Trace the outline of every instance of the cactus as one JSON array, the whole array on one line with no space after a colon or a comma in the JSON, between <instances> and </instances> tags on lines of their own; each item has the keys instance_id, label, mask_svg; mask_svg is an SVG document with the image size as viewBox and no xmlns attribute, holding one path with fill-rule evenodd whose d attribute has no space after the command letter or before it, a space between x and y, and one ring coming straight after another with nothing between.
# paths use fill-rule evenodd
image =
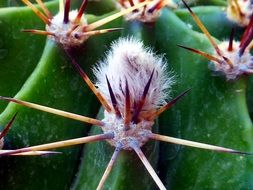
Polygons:
<instances>
[{"instance_id":1,"label":"cactus","mask_svg":"<svg viewBox=\"0 0 253 190\"><path fill-rule=\"evenodd\" d=\"M157 189L236 189L253 189L253 131L251 118L253 118L252 99L252 80L250 76L253 72L252 56L250 51L253 34L253 3L249 0L209 0L204 2L197 0L188 1L156 0L84 0L76 1L64 0L45 2L38 0L33 5L29 0L7 1L0 2L0 23L2 31L0 35L0 124L1 128L0 139L0 189Z\"/></svg>"}]
</instances>

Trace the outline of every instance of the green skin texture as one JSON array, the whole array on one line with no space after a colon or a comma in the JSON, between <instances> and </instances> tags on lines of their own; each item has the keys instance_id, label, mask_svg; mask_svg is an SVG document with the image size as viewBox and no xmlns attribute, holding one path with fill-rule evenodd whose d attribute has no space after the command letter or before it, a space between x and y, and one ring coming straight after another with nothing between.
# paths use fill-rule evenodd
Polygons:
<instances>
[{"instance_id":1,"label":"green skin texture","mask_svg":"<svg viewBox=\"0 0 253 190\"><path fill-rule=\"evenodd\" d=\"M33 12L28 8L0 8L0 26L1 30L0 37L0 74L1 78L0 83L0 89L1 95L6 96L14 96L22 86L25 81L33 71L40 57L44 47L46 38L44 36L32 35L20 31L26 29L43 29L45 25L41 20L37 18ZM58 8L56 1L51 3L47 3L47 5L51 11L55 12ZM0 102L0 111L1 113L8 104L4 102Z\"/></svg>"},{"instance_id":2,"label":"green skin texture","mask_svg":"<svg viewBox=\"0 0 253 190\"><path fill-rule=\"evenodd\" d=\"M157 48L162 52L166 54L170 66L177 76L177 86L173 89L176 95L188 88L192 88L191 92L179 102L168 112L164 113L160 119L160 129L162 134L173 136L185 139L233 148L239 150L252 152L253 148L253 133L252 124L248 114L245 97L246 82L244 78L234 81L226 81L223 77L213 76L207 65L209 63L205 59L179 48L175 49L177 44L181 44L202 50L208 52L212 51L209 43L204 35L190 30L175 14L165 9L157 23L157 30L161 32L157 36ZM169 146L161 146L160 168L163 168L161 175L168 188L177 189L252 189L252 177L253 161L251 157L212 152L175 145Z\"/></svg>"},{"instance_id":3,"label":"green skin texture","mask_svg":"<svg viewBox=\"0 0 253 190\"><path fill-rule=\"evenodd\" d=\"M118 157L112 170L104 186L104 190L111 189L120 190L135 189L137 188L141 190L154 189L155 185L150 175L134 151L128 151L122 150ZM83 155L77 176L71 189L74 190L92 189L96 189L103 174L110 160L115 148L106 142L96 142L96 143L85 144ZM151 141L142 147L142 150L153 167L156 168L158 157L158 142ZM89 133L90 135L101 134L102 130L98 127L94 126ZM99 119L103 119L103 109L101 109L97 117ZM153 127L154 131L157 131L157 122Z\"/></svg>"},{"instance_id":4,"label":"green skin texture","mask_svg":"<svg viewBox=\"0 0 253 190\"><path fill-rule=\"evenodd\" d=\"M49 40L46 46L42 56L35 70L26 82L15 98L24 100L80 114L91 117L95 116L99 108L99 105L96 99L79 75L73 68L67 58L64 54L63 50L55 45L55 43ZM1 158L0 165L1 169L0 174L1 179L0 189L69 189L78 167L80 151L83 146L76 146L73 148L68 148L59 150L64 154L45 157L8 157ZM34 145L79 137L84 136L89 129L86 124L57 116L45 113L11 103L0 116L0 125L4 126L17 111L18 113L17 118L6 138L6 145L3 149L14 149ZM80 47L75 51L75 55L78 56L78 61L84 68L89 76L92 74L90 68L106 50L107 46L102 44L108 44L118 36L117 32L112 34L96 36L89 39L84 46ZM120 21L116 21L103 27L116 27ZM89 23L101 18L93 16L88 17Z\"/></svg>"},{"instance_id":5,"label":"green skin texture","mask_svg":"<svg viewBox=\"0 0 253 190\"><path fill-rule=\"evenodd\" d=\"M89 1L88 6L87 4L87 8L85 12L97 15L99 15L110 12L116 10L116 4L114 0L102 0L98 1Z\"/></svg>"}]
</instances>

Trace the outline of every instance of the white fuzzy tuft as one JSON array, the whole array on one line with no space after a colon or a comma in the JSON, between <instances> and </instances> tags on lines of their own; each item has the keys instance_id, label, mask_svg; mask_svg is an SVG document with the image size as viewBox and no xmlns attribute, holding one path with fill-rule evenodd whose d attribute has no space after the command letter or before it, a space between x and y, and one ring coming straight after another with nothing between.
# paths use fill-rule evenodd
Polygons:
<instances>
[{"instance_id":1,"label":"white fuzzy tuft","mask_svg":"<svg viewBox=\"0 0 253 190\"><path fill-rule=\"evenodd\" d=\"M228 63L224 62L221 64L214 62L210 62L213 63L209 66L211 70L215 71L218 74L225 75L227 80L233 80L244 74L252 73L253 65L253 58L250 53L250 48L246 48L244 54L240 56L239 57L240 43L235 41L233 43L233 49L232 51L228 51L229 42L228 41L224 41L218 45L219 49L223 52L224 56L230 60L233 66L232 68ZM221 58L216 52L214 53L215 57L220 57L220 60L222 60L222 56Z\"/></svg>"},{"instance_id":2,"label":"white fuzzy tuft","mask_svg":"<svg viewBox=\"0 0 253 190\"><path fill-rule=\"evenodd\" d=\"M84 36L82 31L76 30L71 33L71 35L69 35L69 32L76 24L74 21L78 13L77 9L69 12L69 21L66 25L66 23L63 23L64 13L62 12L60 12L56 15L55 15L51 21L51 24L46 26L46 30L49 32L54 34L54 35L50 37L57 42L66 46L77 46L83 43L89 36ZM86 20L83 15L79 24L80 27L78 28L81 28L88 25L87 20Z\"/></svg>"},{"instance_id":3,"label":"white fuzzy tuft","mask_svg":"<svg viewBox=\"0 0 253 190\"><path fill-rule=\"evenodd\" d=\"M106 75L109 80L118 103L120 112L124 114L125 100L125 94L126 80L127 80L129 88L131 100L131 109L134 110L134 103L137 103L141 98L145 87L150 77L153 70L154 70L154 74L151 83L144 106L143 107L142 111L151 111L158 108L166 103L165 99L168 97L168 91L173 83L173 77L169 75L166 69L166 62L163 56L158 56L153 52L151 48L144 47L143 43L140 41L131 37L127 38L122 38L112 44L112 49L108 53L104 61L101 61L94 70L97 80L96 84L98 88L105 97L109 103L111 100L106 81Z\"/></svg>"}]
</instances>

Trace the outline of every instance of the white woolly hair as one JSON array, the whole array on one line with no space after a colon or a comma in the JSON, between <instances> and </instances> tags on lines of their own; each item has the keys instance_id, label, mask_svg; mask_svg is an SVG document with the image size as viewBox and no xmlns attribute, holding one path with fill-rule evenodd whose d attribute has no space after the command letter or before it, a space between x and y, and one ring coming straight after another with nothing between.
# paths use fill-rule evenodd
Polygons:
<instances>
[{"instance_id":1,"label":"white woolly hair","mask_svg":"<svg viewBox=\"0 0 253 190\"><path fill-rule=\"evenodd\" d=\"M141 111L149 111L158 108L166 103L165 99L168 98L168 92L174 82L173 79L172 74L167 72L166 65L166 61L163 56L159 56L154 53L151 48L145 47L141 41L129 36L128 38L122 38L112 43L111 49L104 60L99 62L94 69L94 72L97 80L96 84L98 88L107 100L109 103L111 100L106 79L107 76L111 85L119 106L120 113L124 113L125 101L125 94L126 80L127 80L130 93L131 107L133 110L133 104L137 102L141 99L144 89L154 69L154 72L150 87L146 99L145 103Z\"/></svg>"}]
</instances>

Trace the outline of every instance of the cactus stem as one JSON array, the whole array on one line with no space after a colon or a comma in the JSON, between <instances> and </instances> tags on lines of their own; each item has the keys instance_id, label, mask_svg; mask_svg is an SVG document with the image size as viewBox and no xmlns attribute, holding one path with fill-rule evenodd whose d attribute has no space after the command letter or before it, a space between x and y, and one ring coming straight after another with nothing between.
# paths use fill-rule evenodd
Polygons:
<instances>
[{"instance_id":1,"label":"cactus stem","mask_svg":"<svg viewBox=\"0 0 253 190\"><path fill-rule=\"evenodd\" d=\"M127 9L121 11L105 18L88 25L89 26L84 26L83 28L83 32L87 31L91 31L101 26L106 24L107 23L120 17L133 11L150 3L150 1L146 1L142 3L140 3L134 6Z\"/></svg>"},{"instance_id":2,"label":"cactus stem","mask_svg":"<svg viewBox=\"0 0 253 190\"><path fill-rule=\"evenodd\" d=\"M249 155L253 155L253 153L242 152L237 150L226 148L218 146L216 146L208 144L191 141L177 138L166 136L152 133L148 135L150 139L166 142L176 144L181 145L198 148L202 149L211 150L219 152L229 153L234 154Z\"/></svg>"},{"instance_id":3,"label":"cactus stem","mask_svg":"<svg viewBox=\"0 0 253 190\"><path fill-rule=\"evenodd\" d=\"M122 118L121 114L119 110L117 101L113 91L110 83L107 76L106 75L106 79L109 92L112 104L113 107L117 118Z\"/></svg>"},{"instance_id":4,"label":"cactus stem","mask_svg":"<svg viewBox=\"0 0 253 190\"><path fill-rule=\"evenodd\" d=\"M234 28L232 28L231 31L229 41L229 45L227 50L229 51L233 51L233 47L234 35Z\"/></svg>"},{"instance_id":5,"label":"cactus stem","mask_svg":"<svg viewBox=\"0 0 253 190\"><path fill-rule=\"evenodd\" d=\"M69 17L70 5L70 0L66 0L65 2L64 11L64 16L63 21L66 25L69 21Z\"/></svg>"},{"instance_id":6,"label":"cactus stem","mask_svg":"<svg viewBox=\"0 0 253 190\"><path fill-rule=\"evenodd\" d=\"M15 113L13 117L11 119L7 124L4 129L0 134L0 140L4 137L5 137L8 132L10 129L17 115L17 113Z\"/></svg>"},{"instance_id":7,"label":"cactus stem","mask_svg":"<svg viewBox=\"0 0 253 190\"><path fill-rule=\"evenodd\" d=\"M129 126L131 119L131 104L130 95L128 83L126 78L125 94L125 104L124 117L125 115L124 119L124 123L126 131L129 130L130 127Z\"/></svg>"},{"instance_id":8,"label":"cactus stem","mask_svg":"<svg viewBox=\"0 0 253 190\"><path fill-rule=\"evenodd\" d=\"M107 112L111 112L112 111L111 107L103 96L98 90L95 86L91 81L87 75L80 66L71 55L71 52L68 50L66 50L67 55L70 57L71 61L71 62L74 67L78 72L83 79L92 91L94 94L98 99L104 108Z\"/></svg>"},{"instance_id":9,"label":"cactus stem","mask_svg":"<svg viewBox=\"0 0 253 190\"><path fill-rule=\"evenodd\" d=\"M149 162L146 157L143 153L140 148L136 143L132 143L132 147L142 162L146 168L159 188L161 190L166 190L165 186L164 185L158 176Z\"/></svg>"},{"instance_id":10,"label":"cactus stem","mask_svg":"<svg viewBox=\"0 0 253 190\"><path fill-rule=\"evenodd\" d=\"M188 93L191 89L187 89L187 90L178 95L178 96L166 104L160 108L154 113L151 115L149 119L152 120L153 120L165 111L172 107L175 103Z\"/></svg>"},{"instance_id":11,"label":"cactus stem","mask_svg":"<svg viewBox=\"0 0 253 190\"><path fill-rule=\"evenodd\" d=\"M195 53L200 55L206 58L211 61L214 61L220 64L222 64L222 61L216 57L214 57L214 56L199 50L187 47L181 45L177 45L180 47Z\"/></svg>"},{"instance_id":12,"label":"cactus stem","mask_svg":"<svg viewBox=\"0 0 253 190\"><path fill-rule=\"evenodd\" d=\"M24 29L26 30L22 30L22 32L33 33L31 34L45 35L49 35L54 36L55 34L50 32L41 30L29 29Z\"/></svg>"},{"instance_id":13,"label":"cactus stem","mask_svg":"<svg viewBox=\"0 0 253 190\"><path fill-rule=\"evenodd\" d=\"M109 175L112 169L113 165L114 165L117 158L121 150L121 147L119 146L117 147L116 148L110 160L104 173L102 177L96 190L102 190L105 182Z\"/></svg>"},{"instance_id":14,"label":"cactus stem","mask_svg":"<svg viewBox=\"0 0 253 190\"><path fill-rule=\"evenodd\" d=\"M81 144L88 143L96 141L100 141L113 138L115 136L111 133L107 133L103 134L95 135L92 136L84 137L73 139L63 141L53 142L55 143L50 143L34 146L24 148L2 152L1 151L0 156L12 155L15 154L28 152L35 151L40 151L52 149L66 147Z\"/></svg>"},{"instance_id":15,"label":"cactus stem","mask_svg":"<svg viewBox=\"0 0 253 190\"><path fill-rule=\"evenodd\" d=\"M83 0L83 1L78 11L78 13L74 21L74 22L78 24L79 23L80 23L81 18L87 6L88 0Z\"/></svg>"},{"instance_id":16,"label":"cactus stem","mask_svg":"<svg viewBox=\"0 0 253 190\"><path fill-rule=\"evenodd\" d=\"M33 12L46 24L50 25L50 21L49 20L43 13L39 11L39 9L34 6L29 0L22 0L22 2L32 9Z\"/></svg>"},{"instance_id":17,"label":"cactus stem","mask_svg":"<svg viewBox=\"0 0 253 190\"><path fill-rule=\"evenodd\" d=\"M36 1L39 5L43 11L49 19L52 19L54 17L52 15L45 5L41 0L36 0Z\"/></svg>"},{"instance_id":18,"label":"cactus stem","mask_svg":"<svg viewBox=\"0 0 253 190\"><path fill-rule=\"evenodd\" d=\"M94 125L96 125L101 127L105 124L102 121L95 119L83 116L60 110L44 106L28 102L12 98L0 96L1 101L2 100L6 100L7 101L16 103L23 106L35 109L46 112L61 116L72 119L88 123Z\"/></svg>"},{"instance_id":19,"label":"cactus stem","mask_svg":"<svg viewBox=\"0 0 253 190\"><path fill-rule=\"evenodd\" d=\"M138 117L141 111L146 100L146 99L149 89L154 73L154 68L149 79L145 87L144 86L144 90L140 101L138 102L137 107L134 112L132 120L134 123L138 123Z\"/></svg>"}]
</instances>

